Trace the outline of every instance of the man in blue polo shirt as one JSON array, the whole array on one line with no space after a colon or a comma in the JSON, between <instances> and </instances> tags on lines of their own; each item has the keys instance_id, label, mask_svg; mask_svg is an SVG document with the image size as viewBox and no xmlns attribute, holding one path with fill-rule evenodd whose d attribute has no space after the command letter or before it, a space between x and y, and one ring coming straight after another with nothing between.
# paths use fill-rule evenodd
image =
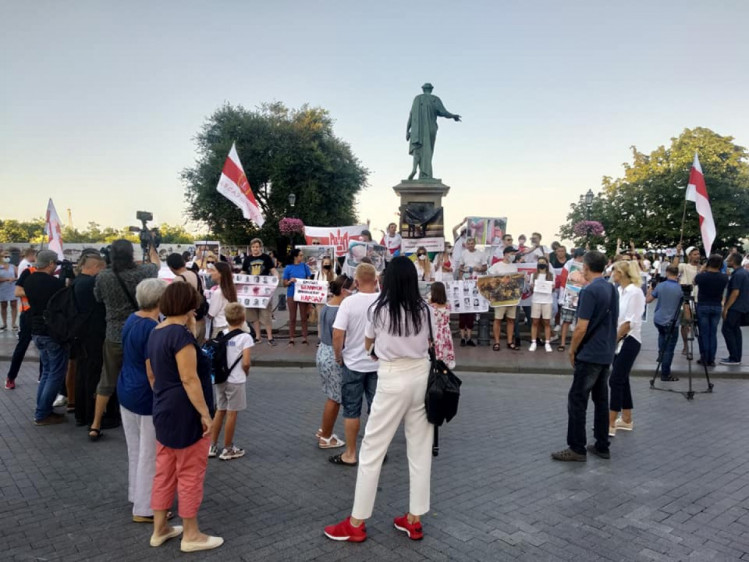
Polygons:
<instances>
[{"instance_id":1,"label":"man in blue polo shirt","mask_svg":"<svg viewBox=\"0 0 749 562\"><path fill-rule=\"evenodd\" d=\"M731 366L741 364L742 356L742 340L741 325L742 317L749 312L749 272L742 265L743 259L740 253L731 253L728 259L728 266L734 269L729 280L726 295L726 299L722 313L723 321L722 331L729 354L729 356L720 360L721 364Z\"/></svg>"},{"instance_id":2,"label":"man in blue polo shirt","mask_svg":"<svg viewBox=\"0 0 749 562\"><path fill-rule=\"evenodd\" d=\"M655 289L648 289L646 302L649 303L656 299L658 300L654 315L654 324L659 332L658 341L659 357L661 364L661 382L678 381L679 379L671 374L671 364L674 356L674 352L678 339L679 314L683 297L682 289L678 282L679 270L678 266L668 266L666 270L666 280L657 285Z\"/></svg>"},{"instance_id":3,"label":"man in blue polo shirt","mask_svg":"<svg viewBox=\"0 0 749 562\"><path fill-rule=\"evenodd\" d=\"M583 257L583 273L588 284L580 293L577 311L577 325L572 337L570 349L570 360L574 369L573 380L568 396L568 427L567 438L568 448L551 454L553 460L586 462L586 451L606 459L610 458L608 434L608 385L609 367L614 358L619 307L617 290L601 276L608 262L606 256L598 251L589 251ZM585 428L588 397L594 402L594 427L595 445L586 446L586 433Z\"/></svg>"}]
</instances>

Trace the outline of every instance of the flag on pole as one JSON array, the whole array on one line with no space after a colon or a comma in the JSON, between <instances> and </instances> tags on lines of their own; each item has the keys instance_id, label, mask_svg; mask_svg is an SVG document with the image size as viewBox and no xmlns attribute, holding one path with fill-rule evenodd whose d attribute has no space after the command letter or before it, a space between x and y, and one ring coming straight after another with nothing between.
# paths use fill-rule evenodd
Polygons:
<instances>
[{"instance_id":1,"label":"flag on pole","mask_svg":"<svg viewBox=\"0 0 749 562\"><path fill-rule=\"evenodd\" d=\"M48 249L56 252L60 260L64 259L62 235L61 230L62 226L60 220L53 203L52 199L50 197L46 213L45 233L48 239Z\"/></svg>"},{"instance_id":2,"label":"flag on pole","mask_svg":"<svg viewBox=\"0 0 749 562\"><path fill-rule=\"evenodd\" d=\"M706 256L710 255L713 242L715 241L716 235L716 229L702 169L696 151L693 164L690 172L689 181L686 191L686 200L695 202L697 211L699 216L700 229L705 250Z\"/></svg>"},{"instance_id":3,"label":"flag on pole","mask_svg":"<svg viewBox=\"0 0 749 562\"><path fill-rule=\"evenodd\" d=\"M258 227L262 227L264 223L264 217L256 200L247 179L236 150L235 144L233 143L229 154L225 162L219 182L216 190L223 195L241 209L243 217L254 222Z\"/></svg>"}]
</instances>

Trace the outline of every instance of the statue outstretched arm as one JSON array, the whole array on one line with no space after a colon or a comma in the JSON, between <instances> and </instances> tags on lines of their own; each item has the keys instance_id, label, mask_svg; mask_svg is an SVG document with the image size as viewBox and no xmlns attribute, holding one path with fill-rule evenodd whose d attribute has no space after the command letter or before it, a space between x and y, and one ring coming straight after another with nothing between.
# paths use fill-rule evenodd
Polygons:
<instances>
[{"instance_id":1,"label":"statue outstretched arm","mask_svg":"<svg viewBox=\"0 0 749 562\"><path fill-rule=\"evenodd\" d=\"M457 114L453 114L448 111L444 106L440 99L438 97L435 105L436 113L437 115L443 117L452 119L459 122L461 121L461 116Z\"/></svg>"}]
</instances>

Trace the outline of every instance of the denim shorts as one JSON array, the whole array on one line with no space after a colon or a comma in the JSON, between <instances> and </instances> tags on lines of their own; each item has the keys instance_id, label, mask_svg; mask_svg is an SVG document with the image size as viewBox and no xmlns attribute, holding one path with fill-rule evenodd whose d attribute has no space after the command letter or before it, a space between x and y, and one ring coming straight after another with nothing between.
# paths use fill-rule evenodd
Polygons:
<instances>
[{"instance_id":1,"label":"denim shorts","mask_svg":"<svg viewBox=\"0 0 749 562\"><path fill-rule=\"evenodd\" d=\"M365 395L366 397L369 411L376 390L377 382L377 371L363 372L350 370L344 364L343 367L341 393L341 402L343 409L343 418L357 419L361 416L362 400Z\"/></svg>"}]
</instances>

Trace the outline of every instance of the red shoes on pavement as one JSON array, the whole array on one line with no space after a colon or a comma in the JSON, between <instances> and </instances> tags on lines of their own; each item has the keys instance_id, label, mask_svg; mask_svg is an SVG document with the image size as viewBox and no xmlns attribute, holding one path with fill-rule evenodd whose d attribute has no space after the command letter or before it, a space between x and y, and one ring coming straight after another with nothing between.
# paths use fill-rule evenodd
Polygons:
<instances>
[{"instance_id":1,"label":"red shoes on pavement","mask_svg":"<svg viewBox=\"0 0 749 562\"><path fill-rule=\"evenodd\" d=\"M367 539L365 523L363 523L357 527L354 527L350 522L350 517L347 517L346 519L335 525L325 527L324 534L329 538L337 541L362 542Z\"/></svg>"},{"instance_id":2,"label":"red shoes on pavement","mask_svg":"<svg viewBox=\"0 0 749 562\"><path fill-rule=\"evenodd\" d=\"M355 528L350 522L350 517L335 525L325 527L324 534L329 538L337 541L362 542L367 539L365 522ZM394 519L394 526L396 529L406 533L411 540L421 540L423 537L423 532L421 522L409 523L407 514Z\"/></svg>"},{"instance_id":3,"label":"red shoes on pavement","mask_svg":"<svg viewBox=\"0 0 749 562\"><path fill-rule=\"evenodd\" d=\"M405 515L394 519L394 527L398 530L405 532L411 540L421 540L423 537L423 532L421 522L410 523L409 524L407 514Z\"/></svg>"}]
</instances>

